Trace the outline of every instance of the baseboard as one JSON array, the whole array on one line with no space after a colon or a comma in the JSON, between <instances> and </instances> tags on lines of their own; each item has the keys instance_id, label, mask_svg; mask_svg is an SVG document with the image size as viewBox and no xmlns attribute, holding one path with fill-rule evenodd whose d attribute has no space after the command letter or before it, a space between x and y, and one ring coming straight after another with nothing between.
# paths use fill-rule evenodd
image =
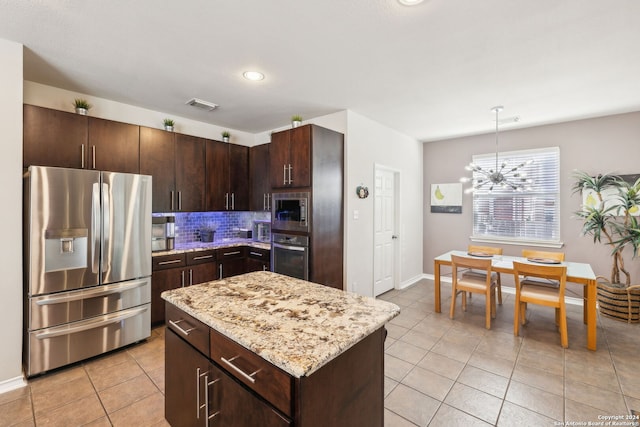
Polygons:
<instances>
[{"instance_id":1,"label":"baseboard","mask_svg":"<svg viewBox=\"0 0 640 427\"><path fill-rule=\"evenodd\" d=\"M420 275L415 276L412 278L405 281L401 282L399 288L397 289L404 289L420 281L421 280L426 278L424 274L420 274Z\"/></svg>"},{"instance_id":2,"label":"baseboard","mask_svg":"<svg viewBox=\"0 0 640 427\"><path fill-rule=\"evenodd\" d=\"M566 304L581 306L585 305L584 304L584 300L581 298L570 297L565 295L565 300ZM515 288L508 286L502 286L502 292L508 294L515 295ZM449 276L441 276L441 283L452 283L452 278ZM423 278L431 280L435 280L434 275L432 274L423 274Z\"/></svg>"},{"instance_id":3,"label":"baseboard","mask_svg":"<svg viewBox=\"0 0 640 427\"><path fill-rule=\"evenodd\" d=\"M23 387L27 386L27 383L22 375L17 377L0 382L0 394L14 390Z\"/></svg>"}]
</instances>

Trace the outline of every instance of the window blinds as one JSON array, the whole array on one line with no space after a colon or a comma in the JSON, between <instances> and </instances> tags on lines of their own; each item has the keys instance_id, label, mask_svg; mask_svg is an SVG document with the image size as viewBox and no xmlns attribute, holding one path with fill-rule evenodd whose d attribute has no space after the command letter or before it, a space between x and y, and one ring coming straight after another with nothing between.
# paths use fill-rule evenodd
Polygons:
<instances>
[{"instance_id":1,"label":"window blinds","mask_svg":"<svg viewBox=\"0 0 640 427\"><path fill-rule=\"evenodd\" d=\"M476 190L473 194L473 238L541 243L557 243L560 239L559 213L560 205L559 195L560 191L559 178L559 146L541 149L516 151L499 153L498 160L498 169L505 160L508 165L507 170L529 160L534 161L521 169L533 182L531 189L519 192L496 187L491 192L487 189ZM496 154L473 155L473 162L485 170L496 169Z\"/></svg>"}]
</instances>

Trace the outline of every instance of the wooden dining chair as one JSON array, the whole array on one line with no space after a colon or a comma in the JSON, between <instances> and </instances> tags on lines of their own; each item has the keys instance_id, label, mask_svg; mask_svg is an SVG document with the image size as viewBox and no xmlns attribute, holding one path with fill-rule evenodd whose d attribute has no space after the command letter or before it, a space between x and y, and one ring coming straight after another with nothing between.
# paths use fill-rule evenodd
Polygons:
<instances>
[{"instance_id":1,"label":"wooden dining chair","mask_svg":"<svg viewBox=\"0 0 640 427\"><path fill-rule=\"evenodd\" d=\"M466 292L484 294L486 299L485 318L485 327L490 330L491 324L491 319L496 317L496 295L495 297L497 278L491 271L491 259L486 259L456 256L457 255L451 255L452 267L452 292L450 312L450 318L453 319L455 314L455 307L458 293L462 293L462 309L466 312ZM485 272L484 275L476 274L461 274L460 269L471 269Z\"/></svg>"},{"instance_id":2,"label":"wooden dining chair","mask_svg":"<svg viewBox=\"0 0 640 427\"><path fill-rule=\"evenodd\" d=\"M484 246L472 245L468 245L468 254L481 253L495 255L503 255L503 249L498 247ZM499 272L493 272L492 274L496 275L496 285L498 296L498 304L502 305L501 278ZM486 273L476 270L469 270L463 274L478 274L482 275Z\"/></svg>"},{"instance_id":3,"label":"wooden dining chair","mask_svg":"<svg viewBox=\"0 0 640 427\"><path fill-rule=\"evenodd\" d=\"M562 347L568 348L568 340L565 300L566 276L566 266L534 264L513 261L516 290L514 321L514 335L518 337L520 325L524 325L526 321L526 311L528 303L536 304L555 308L556 320L560 333ZM558 287L544 285L532 280L522 280L523 277L554 281L558 282Z\"/></svg>"},{"instance_id":4,"label":"wooden dining chair","mask_svg":"<svg viewBox=\"0 0 640 427\"><path fill-rule=\"evenodd\" d=\"M544 261L547 260L550 264L555 262L559 263L565 261L565 256L564 252L556 252L522 249L522 257L527 259ZM531 277L521 278L521 282L525 283L531 282L538 285L557 288L559 285L558 281L554 280Z\"/></svg>"}]
</instances>

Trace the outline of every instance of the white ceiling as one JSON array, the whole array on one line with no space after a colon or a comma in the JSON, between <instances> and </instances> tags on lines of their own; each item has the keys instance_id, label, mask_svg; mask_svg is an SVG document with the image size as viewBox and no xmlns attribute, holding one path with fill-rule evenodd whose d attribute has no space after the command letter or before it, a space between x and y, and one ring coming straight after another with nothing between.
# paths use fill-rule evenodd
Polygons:
<instances>
[{"instance_id":1,"label":"white ceiling","mask_svg":"<svg viewBox=\"0 0 640 427\"><path fill-rule=\"evenodd\" d=\"M255 134L286 125L294 113L308 118L348 109L424 141L488 132L493 128L491 107L501 104L506 107L501 117L521 116L510 128L523 127L640 110L640 0L427 0L415 7L402 6L395 0L133 0L0 0L0 37L25 44L25 79ZM212 113L184 105L193 96L221 105ZM259 70L267 76L261 83L242 79L243 70Z\"/></svg>"}]
</instances>

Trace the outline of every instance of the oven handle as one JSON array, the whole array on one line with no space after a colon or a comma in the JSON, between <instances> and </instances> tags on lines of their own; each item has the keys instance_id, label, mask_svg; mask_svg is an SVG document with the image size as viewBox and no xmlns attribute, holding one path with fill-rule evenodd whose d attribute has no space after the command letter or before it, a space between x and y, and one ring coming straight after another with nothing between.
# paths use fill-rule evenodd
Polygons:
<instances>
[{"instance_id":1,"label":"oven handle","mask_svg":"<svg viewBox=\"0 0 640 427\"><path fill-rule=\"evenodd\" d=\"M307 250L307 247L301 246L296 246L284 245L276 243L272 243L273 247L289 250L295 251L299 251L303 252Z\"/></svg>"}]
</instances>

